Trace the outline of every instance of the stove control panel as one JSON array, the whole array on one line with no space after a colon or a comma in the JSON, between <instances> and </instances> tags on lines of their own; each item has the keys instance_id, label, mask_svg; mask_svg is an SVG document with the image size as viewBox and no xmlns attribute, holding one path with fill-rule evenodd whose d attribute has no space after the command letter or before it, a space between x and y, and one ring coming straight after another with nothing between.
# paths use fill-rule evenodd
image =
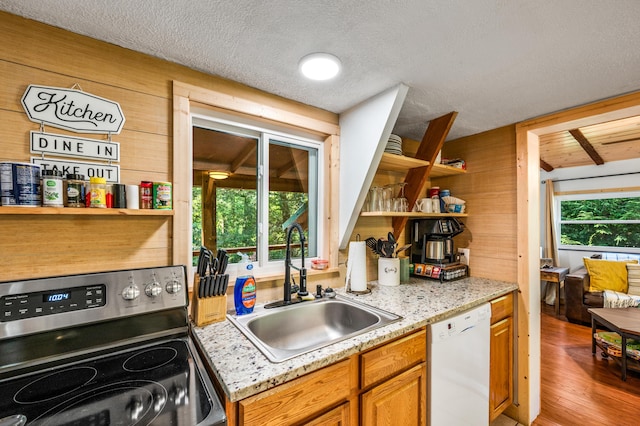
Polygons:
<instances>
[{"instance_id":1,"label":"stove control panel","mask_svg":"<svg viewBox=\"0 0 640 426\"><path fill-rule=\"evenodd\" d=\"M42 291L24 294L12 295L7 295L0 298L0 312L2 316L1 321L13 321L21 319L74 311L85 309L97 308L106 305L106 288L104 284L62 289L58 289L51 291Z\"/></svg>"},{"instance_id":2,"label":"stove control panel","mask_svg":"<svg viewBox=\"0 0 640 426\"><path fill-rule=\"evenodd\" d=\"M146 268L56 277L8 282L0 282L0 339L37 332L164 310L185 307L185 312L188 304L186 270L185 266L164 266L166 267Z\"/></svg>"}]
</instances>

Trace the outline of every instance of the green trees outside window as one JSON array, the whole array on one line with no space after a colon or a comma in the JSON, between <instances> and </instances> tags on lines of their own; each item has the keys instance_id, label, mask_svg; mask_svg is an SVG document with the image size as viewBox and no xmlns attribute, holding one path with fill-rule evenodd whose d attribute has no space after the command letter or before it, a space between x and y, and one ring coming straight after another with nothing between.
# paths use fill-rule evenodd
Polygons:
<instances>
[{"instance_id":1,"label":"green trees outside window","mask_svg":"<svg viewBox=\"0 0 640 426\"><path fill-rule=\"evenodd\" d=\"M623 198L610 198L571 200L560 200L560 245L630 248L640 248L640 197L625 197Z\"/></svg>"}]
</instances>

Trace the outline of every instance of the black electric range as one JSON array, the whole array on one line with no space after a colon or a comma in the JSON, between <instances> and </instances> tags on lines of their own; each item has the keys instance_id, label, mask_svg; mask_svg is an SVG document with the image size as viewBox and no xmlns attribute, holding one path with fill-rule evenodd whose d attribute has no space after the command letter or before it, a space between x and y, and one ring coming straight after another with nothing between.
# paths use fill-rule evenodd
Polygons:
<instances>
[{"instance_id":1,"label":"black electric range","mask_svg":"<svg viewBox=\"0 0 640 426\"><path fill-rule=\"evenodd\" d=\"M187 289L184 266L171 266L0 283L0 424L53 425L226 425L225 414L189 333L187 311Z\"/></svg>"}]
</instances>

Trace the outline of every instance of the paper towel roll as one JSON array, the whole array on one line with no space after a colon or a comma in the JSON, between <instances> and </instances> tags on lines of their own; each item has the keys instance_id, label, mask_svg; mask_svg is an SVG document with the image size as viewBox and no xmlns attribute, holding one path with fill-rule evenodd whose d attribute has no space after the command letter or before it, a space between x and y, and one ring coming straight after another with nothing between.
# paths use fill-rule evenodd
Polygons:
<instances>
[{"instance_id":1,"label":"paper towel roll","mask_svg":"<svg viewBox=\"0 0 640 426\"><path fill-rule=\"evenodd\" d=\"M127 185L125 190L126 194L126 204L128 209L139 209L139 187L136 185Z\"/></svg>"},{"instance_id":2,"label":"paper towel roll","mask_svg":"<svg viewBox=\"0 0 640 426\"><path fill-rule=\"evenodd\" d=\"M356 241L354 242L350 242L348 257L347 268L346 289L352 291L367 291L366 258L366 245L364 241Z\"/></svg>"}]
</instances>

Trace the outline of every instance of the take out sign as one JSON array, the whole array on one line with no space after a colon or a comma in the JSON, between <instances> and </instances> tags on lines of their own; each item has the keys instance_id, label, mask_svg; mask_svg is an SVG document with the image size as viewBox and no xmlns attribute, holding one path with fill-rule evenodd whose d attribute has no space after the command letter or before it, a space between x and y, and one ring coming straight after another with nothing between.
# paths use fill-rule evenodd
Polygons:
<instances>
[{"instance_id":1,"label":"take out sign","mask_svg":"<svg viewBox=\"0 0 640 426\"><path fill-rule=\"evenodd\" d=\"M44 123L59 128L79 133L119 134L125 122L125 118L119 104L115 102L78 90L35 85L29 85L22 98L21 102L30 120L39 123Z\"/></svg>"}]
</instances>

